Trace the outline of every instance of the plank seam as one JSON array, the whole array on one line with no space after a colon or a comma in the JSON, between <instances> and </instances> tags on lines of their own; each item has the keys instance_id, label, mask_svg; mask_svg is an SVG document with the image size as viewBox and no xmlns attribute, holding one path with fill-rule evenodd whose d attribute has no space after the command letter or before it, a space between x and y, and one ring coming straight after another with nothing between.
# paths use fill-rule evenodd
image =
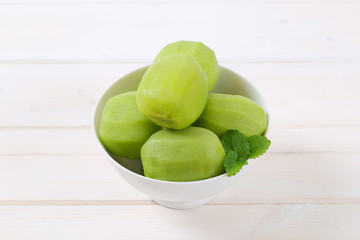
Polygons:
<instances>
[{"instance_id":1,"label":"plank seam","mask_svg":"<svg viewBox=\"0 0 360 240\"><path fill-rule=\"evenodd\" d=\"M34 129L39 130L43 130L70 129L92 129L92 125L58 125L50 126L52 125L47 126L41 125L17 125L13 126L9 125L0 125L0 130L30 130ZM292 124L288 124L286 125L273 125L272 124L271 129L290 129L294 128L299 129L299 128L303 129L312 128L360 128L360 124L307 124L301 125L297 124L291 125Z\"/></svg>"},{"instance_id":2,"label":"plank seam","mask_svg":"<svg viewBox=\"0 0 360 240\"><path fill-rule=\"evenodd\" d=\"M0 206L103 206L140 205L159 205L151 200L0 200ZM319 201L301 202L285 202L244 202L236 203L232 202L228 203L208 203L207 205L217 206L230 205L228 206L245 205L360 205L360 200L356 201L338 201L323 202Z\"/></svg>"},{"instance_id":3,"label":"plank seam","mask_svg":"<svg viewBox=\"0 0 360 240\"><path fill-rule=\"evenodd\" d=\"M76 0L72 2L53 1L53 2L47 1L49 2L43 1L34 1L30 2L26 1L4 1L0 2L0 5L46 5L44 6L53 5L113 5L141 5L139 4L146 5L179 5L198 4L196 5L213 4L215 5L224 4L240 5L245 4L257 4L261 3L268 4L280 3L295 4L305 4L324 3L328 4L329 3L333 4L354 3L359 3L355 0L346 0L342 1L336 0L332 0L324 1L326 0L303 1L299 0L295 1L281 0L275 0L269 1L259 0L227 1L182 1L172 1L174 2L166 1L154 1L150 2L144 1L91 1L76 1Z\"/></svg>"},{"instance_id":4,"label":"plank seam","mask_svg":"<svg viewBox=\"0 0 360 240\"><path fill-rule=\"evenodd\" d=\"M65 157L78 156L105 157L105 155L101 153L92 153L88 154L84 153L71 153L67 154L55 153L0 153L0 157ZM273 152L265 153L268 155L312 155L333 154L360 154L360 151L300 151L288 152L290 151L283 152L279 151L279 152L275 151Z\"/></svg>"},{"instance_id":5,"label":"plank seam","mask_svg":"<svg viewBox=\"0 0 360 240\"><path fill-rule=\"evenodd\" d=\"M99 58L93 59L87 59L0 59L0 64L63 64L151 64L154 59L97 59ZM257 64L265 64L263 63L272 64L296 64L303 63L301 64L328 63L336 63L334 64L343 63L360 63L360 59L297 59L221 59L220 57L219 62L222 64L242 64L246 63Z\"/></svg>"}]
</instances>

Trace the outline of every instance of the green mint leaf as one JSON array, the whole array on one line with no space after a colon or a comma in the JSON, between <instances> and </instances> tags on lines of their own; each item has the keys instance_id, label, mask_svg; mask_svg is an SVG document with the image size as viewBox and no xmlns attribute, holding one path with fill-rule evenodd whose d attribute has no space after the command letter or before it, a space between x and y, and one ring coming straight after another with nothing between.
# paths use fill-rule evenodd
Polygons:
<instances>
[{"instance_id":1,"label":"green mint leaf","mask_svg":"<svg viewBox=\"0 0 360 240\"><path fill-rule=\"evenodd\" d=\"M269 147L271 143L271 141L266 138L267 137L257 135L253 135L253 136L248 137L248 141L250 145L250 153L248 156L248 158L254 159L265 153Z\"/></svg>"},{"instance_id":2,"label":"green mint leaf","mask_svg":"<svg viewBox=\"0 0 360 240\"><path fill-rule=\"evenodd\" d=\"M248 164L247 160L253 158L251 159L258 157L266 152L269 147L271 143L266 137L257 135L251 136L247 138L241 133L237 130L228 130L224 135L221 140L223 146L226 154L224 161L224 166L227 172L227 176L231 176L235 175L240 171L243 166Z\"/></svg>"},{"instance_id":3,"label":"green mint leaf","mask_svg":"<svg viewBox=\"0 0 360 240\"><path fill-rule=\"evenodd\" d=\"M233 176L237 174L241 169L243 166L248 164L246 159L244 158L238 157L238 155L235 151L231 151L227 153L224 160L224 164L227 174L228 177Z\"/></svg>"},{"instance_id":4,"label":"green mint leaf","mask_svg":"<svg viewBox=\"0 0 360 240\"><path fill-rule=\"evenodd\" d=\"M240 157L238 158L243 158L248 159L248 155L250 154L250 145L247 138L241 133L237 130L228 130L224 135L221 140L223 146L225 151L225 153L229 153L230 151L234 151Z\"/></svg>"}]
</instances>

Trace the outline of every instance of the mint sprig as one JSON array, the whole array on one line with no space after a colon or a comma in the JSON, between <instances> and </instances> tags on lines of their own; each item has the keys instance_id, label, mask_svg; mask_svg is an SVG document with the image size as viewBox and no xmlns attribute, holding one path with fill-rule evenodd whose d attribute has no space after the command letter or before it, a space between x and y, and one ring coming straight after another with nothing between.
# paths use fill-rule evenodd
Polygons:
<instances>
[{"instance_id":1,"label":"mint sprig","mask_svg":"<svg viewBox=\"0 0 360 240\"><path fill-rule=\"evenodd\" d=\"M265 153L269 147L272 142L265 137L258 135L254 135L247 138L241 133L237 130L228 130L222 138L221 141L225 151L226 155L225 154L224 165L228 176L236 175L240 171L243 166L248 164L247 160L256 158Z\"/></svg>"}]
</instances>

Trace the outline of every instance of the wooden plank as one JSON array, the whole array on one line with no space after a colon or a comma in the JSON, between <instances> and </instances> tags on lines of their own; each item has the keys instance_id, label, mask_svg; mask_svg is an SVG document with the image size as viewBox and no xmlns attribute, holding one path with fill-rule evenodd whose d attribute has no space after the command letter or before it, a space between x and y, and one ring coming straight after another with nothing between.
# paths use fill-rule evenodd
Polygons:
<instances>
[{"instance_id":1,"label":"wooden plank","mask_svg":"<svg viewBox=\"0 0 360 240\"><path fill-rule=\"evenodd\" d=\"M0 130L0 155L95 155L102 155L94 135L90 128L5 128ZM286 127L278 127L270 128L268 136L272 143L270 151L274 153L321 153L326 152L330 153L337 152L359 152L358 143L358 139L360 139L360 127L353 127L312 127L302 128Z\"/></svg>"},{"instance_id":2,"label":"wooden plank","mask_svg":"<svg viewBox=\"0 0 360 240\"><path fill-rule=\"evenodd\" d=\"M198 240L205 239L223 239L300 240L307 239L330 240L357 240L360 233L358 226L360 219L360 205L246 205L236 206L207 206L193 210L179 211L168 209L158 206L32 206L0 207L0 238L5 239L133 239L154 239L158 240L165 239L194 239Z\"/></svg>"},{"instance_id":3,"label":"wooden plank","mask_svg":"<svg viewBox=\"0 0 360 240\"><path fill-rule=\"evenodd\" d=\"M122 76L146 64L142 63L132 64L0 64L0 126L90 126L95 103L105 89L113 82ZM358 125L360 121L360 112L352 109L360 104L360 99L357 92L360 87L359 77L360 73L360 63L237 63L229 63L224 65L242 75L254 84L264 96L269 108L271 124L277 126L292 125Z\"/></svg>"},{"instance_id":4,"label":"wooden plank","mask_svg":"<svg viewBox=\"0 0 360 240\"><path fill-rule=\"evenodd\" d=\"M360 203L360 187L359 178L357 173L360 169L359 154L333 153L325 153L323 154L269 154L253 161L249 167L233 186L217 197L216 201L222 203L235 204L240 202L251 203L274 203L278 202L285 203Z\"/></svg>"},{"instance_id":5,"label":"wooden plank","mask_svg":"<svg viewBox=\"0 0 360 240\"><path fill-rule=\"evenodd\" d=\"M88 202L105 200L116 201L149 201L148 197L136 191L117 175L106 161L95 141L90 129L69 129L65 128L53 129L15 129L1 129L0 150L1 154L0 185L0 199L8 203L12 201L43 200L59 201L57 200ZM269 138L273 141L270 153L264 156L262 161L255 161L250 174L245 172L243 178L232 188L220 195L215 201L223 203L252 202L349 202L360 201L360 188L356 177L360 167L358 163L359 153L354 153L349 155L343 152L358 152L357 140L360 136L359 128L355 129L351 128L279 128L269 132ZM287 154L276 154L282 152Z\"/></svg>"},{"instance_id":6,"label":"wooden plank","mask_svg":"<svg viewBox=\"0 0 360 240\"><path fill-rule=\"evenodd\" d=\"M356 89L360 89L360 83L357 79L360 74L360 71L355 70L357 64L337 63L332 64L264 64L249 66L241 64L228 64L227 66L242 75L258 88L267 102L270 116L270 120L273 125L285 126L286 125L316 125L320 126L329 125L358 125L360 122L360 112L352 109L360 103L360 99Z\"/></svg>"},{"instance_id":7,"label":"wooden plank","mask_svg":"<svg viewBox=\"0 0 360 240\"><path fill-rule=\"evenodd\" d=\"M59 128L55 129L49 128L39 128L35 129L27 128L12 128L8 129L0 129L1 136L0 141L0 155L70 155L85 155L90 156L94 154L99 155L101 154L100 147L97 145L95 137L90 128Z\"/></svg>"},{"instance_id":8,"label":"wooden plank","mask_svg":"<svg viewBox=\"0 0 360 240\"><path fill-rule=\"evenodd\" d=\"M38 5L4 4L0 9L0 31L1 35L0 54L0 61L46 61L50 59L67 60L138 60L150 61L165 44L184 39L202 41L214 49L221 61L337 61L341 60L360 61L360 50L357 46L360 39L358 28L360 2L346 2L294 2L273 1L261 3L249 1L243 5L233 2L225 4L219 1L210 2L205 5L200 3L190 5L179 2L170 5L164 1L158 4L147 4L145 9L142 4L102 4Z\"/></svg>"},{"instance_id":9,"label":"wooden plank","mask_svg":"<svg viewBox=\"0 0 360 240\"><path fill-rule=\"evenodd\" d=\"M230 188L216 197L210 204L281 204L304 203L360 203L360 183L358 175L360 170L359 153L335 153L283 154L269 153L258 159L253 161ZM105 205L122 204L151 204L149 197L137 191L118 175L104 157L100 156L0 156L0 205L64 204L69 205L74 204L78 205L99 204Z\"/></svg>"},{"instance_id":10,"label":"wooden plank","mask_svg":"<svg viewBox=\"0 0 360 240\"><path fill-rule=\"evenodd\" d=\"M15 64L5 65L0 65L0 107L1 125L16 126L90 126L93 111L97 100L105 89L122 76L144 65L145 64L113 64L109 66L105 65L64 65L60 64L20 65Z\"/></svg>"},{"instance_id":11,"label":"wooden plank","mask_svg":"<svg viewBox=\"0 0 360 240\"><path fill-rule=\"evenodd\" d=\"M52 200L58 201L65 200L86 202L88 200L92 201L107 200L132 200L136 201L141 200L149 200L149 198L136 190L128 184L115 172L103 156L1 156L0 161L3 165L0 176L0 202L5 200L7 203L20 200Z\"/></svg>"}]
</instances>

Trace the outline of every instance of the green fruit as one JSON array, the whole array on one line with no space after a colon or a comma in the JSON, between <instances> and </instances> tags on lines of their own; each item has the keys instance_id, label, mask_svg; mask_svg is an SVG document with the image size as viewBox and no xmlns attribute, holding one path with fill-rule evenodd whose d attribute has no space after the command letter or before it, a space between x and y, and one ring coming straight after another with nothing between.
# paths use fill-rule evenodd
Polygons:
<instances>
[{"instance_id":1,"label":"green fruit","mask_svg":"<svg viewBox=\"0 0 360 240\"><path fill-rule=\"evenodd\" d=\"M215 86L218 79L220 73L220 69L214 51L209 48L201 42L185 41L179 41L166 45L157 56L154 61L154 62L163 58L166 56L174 54L181 53L194 57L204 70L208 77L208 91L211 91Z\"/></svg>"},{"instance_id":2,"label":"green fruit","mask_svg":"<svg viewBox=\"0 0 360 240\"><path fill-rule=\"evenodd\" d=\"M163 58L157 61L150 66L145 73L138 87L137 94L137 102L139 110L146 116L155 123L161 126L176 129L181 129L189 126L199 117L206 104L208 92L207 89L207 78L206 74L194 58L183 54L175 54Z\"/></svg>"},{"instance_id":3,"label":"green fruit","mask_svg":"<svg viewBox=\"0 0 360 240\"><path fill-rule=\"evenodd\" d=\"M145 176L156 179L171 181L193 181L207 179L224 173L224 162L225 153L219 138L212 132L206 129L197 127L190 127L182 130L177 130L165 129L153 134L143 146L141 150L141 157Z\"/></svg>"},{"instance_id":4,"label":"green fruit","mask_svg":"<svg viewBox=\"0 0 360 240\"><path fill-rule=\"evenodd\" d=\"M209 95L207 104L202 114L195 124L195 125L206 128L214 132L220 137L228 130L238 130L247 137L253 135L261 135L266 130L267 124L267 119L266 114L260 106L250 99L243 96L237 95L210 93Z\"/></svg>"},{"instance_id":5,"label":"green fruit","mask_svg":"<svg viewBox=\"0 0 360 240\"><path fill-rule=\"evenodd\" d=\"M104 146L112 153L122 157L131 158L140 158L140 150L142 146L151 135L161 129L149 120L142 114L138 110L136 102L136 92L134 91L117 95L109 99L105 105L101 119L99 130L99 136Z\"/></svg>"}]
</instances>

